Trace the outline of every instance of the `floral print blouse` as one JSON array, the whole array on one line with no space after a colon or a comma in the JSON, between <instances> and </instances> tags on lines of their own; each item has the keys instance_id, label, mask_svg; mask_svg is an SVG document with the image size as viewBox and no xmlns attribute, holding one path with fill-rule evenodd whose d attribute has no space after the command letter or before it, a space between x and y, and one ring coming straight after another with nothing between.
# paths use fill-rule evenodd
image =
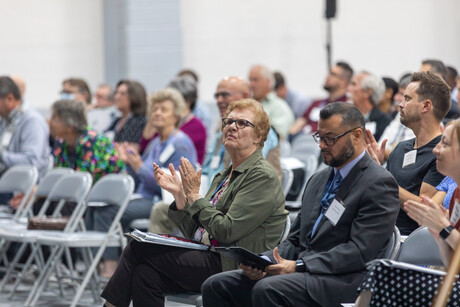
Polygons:
<instances>
[{"instance_id":1,"label":"floral print blouse","mask_svg":"<svg viewBox=\"0 0 460 307\"><path fill-rule=\"evenodd\" d=\"M53 150L54 162L54 167L68 167L78 171L85 171L91 173L95 182L107 173L118 173L126 171L126 167L123 161L119 159L118 154L115 149L112 142L106 137L92 130L88 127L85 131L78 136L74 150L69 152L69 146L61 139L56 139Z\"/></svg>"}]
</instances>

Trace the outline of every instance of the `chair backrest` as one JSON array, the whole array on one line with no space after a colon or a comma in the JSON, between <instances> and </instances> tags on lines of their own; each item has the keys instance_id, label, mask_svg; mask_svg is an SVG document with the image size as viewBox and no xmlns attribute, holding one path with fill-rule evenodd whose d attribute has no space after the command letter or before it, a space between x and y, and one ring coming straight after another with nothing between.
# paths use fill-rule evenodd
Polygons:
<instances>
[{"instance_id":1,"label":"chair backrest","mask_svg":"<svg viewBox=\"0 0 460 307\"><path fill-rule=\"evenodd\" d=\"M288 193L292 185L294 179L294 175L292 170L284 167L282 166L282 188L285 196Z\"/></svg>"},{"instance_id":2,"label":"chair backrest","mask_svg":"<svg viewBox=\"0 0 460 307\"><path fill-rule=\"evenodd\" d=\"M59 216L60 213L63 207L66 202L73 202L77 204L72 213L65 229L64 232L70 231L74 231L84 212L86 207L85 202L92 185L92 176L86 172L69 172L71 173L64 174L60 180L56 183L48 195L39 212L39 216L45 215L49 206L52 201L59 201L53 212L53 216Z\"/></svg>"},{"instance_id":3,"label":"chair backrest","mask_svg":"<svg viewBox=\"0 0 460 307\"><path fill-rule=\"evenodd\" d=\"M394 260L396 257L399 251L401 243L400 244L401 238L399 230L395 224L393 233L391 237L391 238L387 244L383 257L383 258L388 259Z\"/></svg>"},{"instance_id":4,"label":"chair backrest","mask_svg":"<svg viewBox=\"0 0 460 307\"><path fill-rule=\"evenodd\" d=\"M16 165L7 169L7 171L1 176L0 181L0 193L14 193L18 192L23 194L24 196L17 209L13 217L14 220L18 220L25 215L27 208L26 204L29 198L38 179L38 171L36 167L31 165Z\"/></svg>"},{"instance_id":5,"label":"chair backrest","mask_svg":"<svg viewBox=\"0 0 460 307\"><path fill-rule=\"evenodd\" d=\"M60 179L65 175L73 172L75 171L69 168L55 168L47 172L47 173L43 179L41 179L36 191L35 196L40 197L47 197L53 188Z\"/></svg>"},{"instance_id":6,"label":"chair backrest","mask_svg":"<svg viewBox=\"0 0 460 307\"><path fill-rule=\"evenodd\" d=\"M38 178L38 171L36 167L31 165L16 165L8 168L4 174L0 178L0 193L10 193L19 192L23 194L31 193L30 192L36 183Z\"/></svg>"},{"instance_id":7,"label":"chair backrest","mask_svg":"<svg viewBox=\"0 0 460 307\"><path fill-rule=\"evenodd\" d=\"M440 256L438 246L436 242L429 232L427 227L420 227L417 229L408 236L402 244L396 260L401 262L405 262L417 265L423 265L444 266Z\"/></svg>"},{"instance_id":8,"label":"chair backrest","mask_svg":"<svg viewBox=\"0 0 460 307\"><path fill-rule=\"evenodd\" d=\"M122 206L125 202L129 201L131 195L134 189L134 182L131 176L127 175L117 174L108 174L101 178L94 186L91 190L87 200L87 202L101 202L109 204L114 205Z\"/></svg>"},{"instance_id":9,"label":"chair backrest","mask_svg":"<svg viewBox=\"0 0 460 307\"><path fill-rule=\"evenodd\" d=\"M121 226L119 222L130 200L131 196L134 191L134 180L130 175L118 174L108 174L101 178L93 187L88 197L87 203L92 202L101 202L113 205L118 205L119 208L107 232L107 236L110 236L116 233L117 229L122 234ZM102 247L105 248L108 240L104 240ZM98 257L99 256L100 251L98 251Z\"/></svg>"},{"instance_id":10,"label":"chair backrest","mask_svg":"<svg viewBox=\"0 0 460 307\"><path fill-rule=\"evenodd\" d=\"M291 220L288 214L286 218L285 228L284 228L280 239L280 243L282 243L288 236L290 231L291 225Z\"/></svg>"}]
</instances>

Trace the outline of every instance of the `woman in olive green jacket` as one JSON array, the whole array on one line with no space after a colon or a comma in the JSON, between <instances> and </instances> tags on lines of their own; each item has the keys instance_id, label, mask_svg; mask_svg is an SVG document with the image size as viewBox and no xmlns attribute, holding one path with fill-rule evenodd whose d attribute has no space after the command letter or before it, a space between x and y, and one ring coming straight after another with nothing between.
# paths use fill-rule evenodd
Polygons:
<instances>
[{"instance_id":1,"label":"woman in olive green jacket","mask_svg":"<svg viewBox=\"0 0 460 307\"><path fill-rule=\"evenodd\" d=\"M249 98L231 103L222 121L223 143L232 160L232 165L215 176L208 192L205 197L199 194L201 169L197 173L187 159L182 158L179 170L180 176L170 167L171 175L154 165L157 184L174 195L175 201L170 206L169 215L187 237L212 246L240 246L257 253L274 248L279 242L285 223L287 212L284 208L284 195L278 178L274 170L263 158L260 150L263 146L270 128L269 120L260 103ZM221 271L234 269L239 266L234 260L210 251L191 250L182 248L141 243L134 241L125 248L120 263L102 295L107 301L107 306L128 306L132 298L134 306L163 306L165 294L187 291L198 291L206 278Z\"/></svg>"}]
</instances>

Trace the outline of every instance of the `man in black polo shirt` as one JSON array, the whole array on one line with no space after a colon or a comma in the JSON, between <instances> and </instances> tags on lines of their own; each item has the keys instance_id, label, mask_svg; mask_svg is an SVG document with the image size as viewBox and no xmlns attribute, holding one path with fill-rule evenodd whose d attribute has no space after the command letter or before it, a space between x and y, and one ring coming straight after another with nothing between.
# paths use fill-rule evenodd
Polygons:
<instances>
[{"instance_id":1,"label":"man in black polo shirt","mask_svg":"<svg viewBox=\"0 0 460 307\"><path fill-rule=\"evenodd\" d=\"M406 89L403 100L399 103L400 109L401 123L411 129L417 137L406 141L400 142L390 155L387 161L387 168L397 180L399 187L399 202L401 207L396 224L402 235L408 235L418 227L418 223L408 217L403 208L404 203L410 199L420 201L419 195L425 195L431 197L436 193L436 187L444 177L436 170L436 158L432 151L441 138L441 123L451 106L450 90L447 84L438 76L429 72L419 72L412 75L411 82ZM366 140L370 154L382 163L386 141L379 147L371 133L366 131Z\"/></svg>"}]
</instances>

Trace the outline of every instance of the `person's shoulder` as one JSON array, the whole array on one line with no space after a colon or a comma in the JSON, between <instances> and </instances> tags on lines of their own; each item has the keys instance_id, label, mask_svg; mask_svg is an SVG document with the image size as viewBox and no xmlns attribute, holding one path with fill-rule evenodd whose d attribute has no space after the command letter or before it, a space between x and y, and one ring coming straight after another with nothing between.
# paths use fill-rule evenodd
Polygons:
<instances>
[{"instance_id":1,"label":"person's shoulder","mask_svg":"<svg viewBox=\"0 0 460 307\"><path fill-rule=\"evenodd\" d=\"M193 147L193 143L189 136L187 134L180 130L178 130L176 134L173 137L171 141L173 142L175 146L182 145L187 145L187 147L191 144Z\"/></svg>"}]
</instances>

